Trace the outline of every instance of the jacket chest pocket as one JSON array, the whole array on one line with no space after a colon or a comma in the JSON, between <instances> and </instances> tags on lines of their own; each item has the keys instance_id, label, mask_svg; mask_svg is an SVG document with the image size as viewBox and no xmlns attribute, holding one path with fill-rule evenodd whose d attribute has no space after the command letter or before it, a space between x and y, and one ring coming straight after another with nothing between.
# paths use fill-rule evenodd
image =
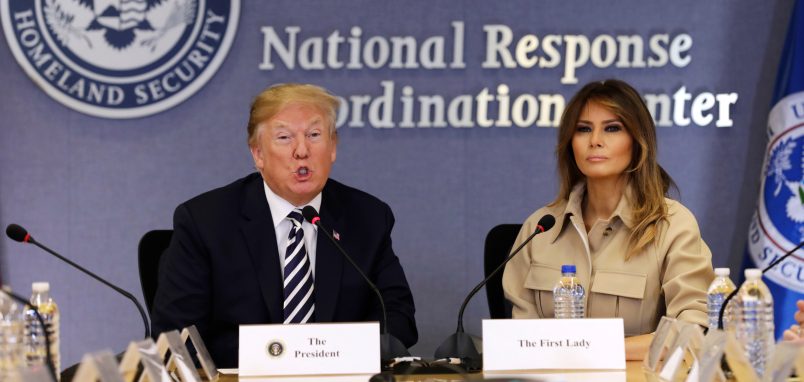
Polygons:
<instances>
[{"instance_id":1,"label":"jacket chest pocket","mask_svg":"<svg viewBox=\"0 0 804 382\"><path fill-rule=\"evenodd\" d=\"M588 301L588 316L602 318L619 317L624 319L625 335L642 334L642 312L647 276L643 274L637 274L598 270L591 285Z\"/></svg>"},{"instance_id":2,"label":"jacket chest pocket","mask_svg":"<svg viewBox=\"0 0 804 382\"><path fill-rule=\"evenodd\" d=\"M524 284L525 288L531 290L534 295L536 310L540 318L554 318L553 297L552 289L561 276L560 268L542 264L531 264L531 266Z\"/></svg>"}]
</instances>

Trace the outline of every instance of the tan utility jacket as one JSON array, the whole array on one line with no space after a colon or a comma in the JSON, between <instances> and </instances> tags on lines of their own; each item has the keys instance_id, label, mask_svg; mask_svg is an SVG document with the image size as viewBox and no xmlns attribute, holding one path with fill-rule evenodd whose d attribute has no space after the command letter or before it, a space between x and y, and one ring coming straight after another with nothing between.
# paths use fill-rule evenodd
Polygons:
<instances>
[{"instance_id":1,"label":"tan utility jacket","mask_svg":"<svg viewBox=\"0 0 804 382\"><path fill-rule=\"evenodd\" d=\"M702 239L696 220L690 211L676 201L667 198L668 216L659 223L659 238L645 250L626 261L626 251L633 222L626 192L608 221L598 220L587 234L582 217L581 204L586 186L582 184L574 188L567 202L539 209L526 220L514 246L515 248L534 231L540 218L549 213L556 217L556 224L550 231L536 236L505 268L503 282L506 297L513 305L513 318L550 318L554 316L552 297L552 289L561 276L561 264L576 264L578 277L586 292L586 316L596 318L623 317L626 337L654 332L660 318L664 315L707 326L706 291L714 277L709 249Z\"/></svg>"}]
</instances>

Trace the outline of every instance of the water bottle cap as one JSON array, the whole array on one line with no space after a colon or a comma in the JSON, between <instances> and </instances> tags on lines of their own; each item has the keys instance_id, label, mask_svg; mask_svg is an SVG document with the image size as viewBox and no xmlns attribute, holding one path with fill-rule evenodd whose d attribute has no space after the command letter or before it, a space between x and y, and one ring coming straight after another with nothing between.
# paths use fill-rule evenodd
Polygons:
<instances>
[{"instance_id":1,"label":"water bottle cap","mask_svg":"<svg viewBox=\"0 0 804 382\"><path fill-rule=\"evenodd\" d=\"M745 278L751 280L755 280L761 278L762 274L761 270L756 268L749 268L749 269L744 270Z\"/></svg>"},{"instance_id":2,"label":"water bottle cap","mask_svg":"<svg viewBox=\"0 0 804 382\"><path fill-rule=\"evenodd\" d=\"M714 271L715 275L721 277L726 277L730 275L730 269L728 268L715 268Z\"/></svg>"},{"instance_id":3,"label":"water bottle cap","mask_svg":"<svg viewBox=\"0 0 804 382\"><path fill-rule=\"evenodd\" d=\"M570 265L562 265L561 270L562 273L576 273L576 266L572 264L568 264Z\"/></svg>"},{"instance_id":4,"label":"water bottle cap","mask_svg":"<svg viewBox=\"0 0 804 382\"><path fill-rule=\"evenodd\" d=\"M49 291L50 287L49 282L34 282L32 285L32 291L36 293L50 292Z\"/></svg>"}]
</instances>

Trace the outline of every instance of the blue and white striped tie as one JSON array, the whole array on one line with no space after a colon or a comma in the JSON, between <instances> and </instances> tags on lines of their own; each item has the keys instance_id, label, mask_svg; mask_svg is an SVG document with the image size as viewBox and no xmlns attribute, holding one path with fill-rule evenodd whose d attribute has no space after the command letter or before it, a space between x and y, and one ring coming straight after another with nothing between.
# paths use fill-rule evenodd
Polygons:
<instances>
[{"instance_id":1,"label":"blue and white striped tie","mask_svg":"<svg viewBox=\"0 0 804 382\"><path fill-rule=\"evenodd\" d=\"M303 217L300 210L296 209L289 214L288 218L293 224L288 237L288 243L285 256L284 275L284 323L305 323L312 320L314 312L314 303L313 288L314 282L309 259L304 243L304 232L302 228Z\"/></svg>"}]
</instances>

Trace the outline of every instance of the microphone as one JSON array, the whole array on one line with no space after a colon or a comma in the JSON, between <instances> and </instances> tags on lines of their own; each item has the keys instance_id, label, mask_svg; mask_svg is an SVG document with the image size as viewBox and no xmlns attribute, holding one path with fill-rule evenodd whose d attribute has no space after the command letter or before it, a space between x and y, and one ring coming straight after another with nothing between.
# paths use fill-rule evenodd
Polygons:
<instances>
[{"instance_id":1,"label":"microphone","mask_svg":"<svg viewBox=\"0 0 804 382\"><path fill-rule=\"evenodd\" d=\"M29 242L32 238L24 228L16 224L11 224L7 226L6 233L9 238L18 242L25 242L25 243Z\"/></svg>"},{"instance_id":2,"label":"microphone","mask_svg":"<svg viewBox=\"0 0 804 382\"><path fill-rule=\"evenodd\" d=\"M795 247L776 260L770 263L766 268L761 271L763 275L782 261L794 253L804 245L804 240ZM739 290L739 288L737 288L729 294L724 300L719 312L718 319L718 329L723 329L723 319L725 310L729 302Z\"/></svg>"},{"instance_id":3,"label":"microphone","mask_svg":"<svg viewBox=\"0 0 804 382\"><path fill-rule=\"evenodd\" d=\"M46 350L46 364L49 371L54 382L58 381L57 374L52 358L51 347L51 340L44 321L37 307L33 305L27 300L21 296L12 293L10 287L0 287L0 292L5 294L22 305L23 307L28 306L32 310L44 333L45 346Z\"/></svg>"},{"instance_id":4,"label":"microphone","mask_svg":"<svg viewBox=\"0 0 804 382\"><path fill-rule=\"evenodd\" d=\"M55 252L37 241L28 233L26 229L19 225L15 224L11 224L7 226L6 233L8 237L15 241L20 242L33 244L38 247L86 274L121 294L133 302L137 308L142 318L145 329L145 338L150 338L150 328L148 324L148 320L144 310L141 305L133 295L100 277L79 265Z\"/></svg>"},{"instance_id":5,"label":"microphone","mask_svg":"<svg viewBox=\"0 0 804 382\"><path fill-rule=\"evenodd\" d=\"M458 358L465 361L467 369L472 370L479 370L482 366L481 357L474 344L470 335L464 333L463 319L463 315L468 303L475 294L494 276L537 235L551 229L555 223L555 218L551 215L547 214L540 219L537 224L536 230L524 240L524 242L511 252L504 261L476 286L472 290L465 299L459 310L457 329L455 333L447 338L436 350L434 355L436 359L453 358Z\"/></svg>"},{"instance_id":6,"label":"microphone","mask_svg":"<svg viewBox=\"0 0 804 382\"><path fill-rule=\"evenodd\" d=\"M380 303L382 312L382 332L380 340L381 342L381 359L385 361L401 357L407 357L411 355L403 344L389 332L388 327L387 313L383 297L376 286L364 273L356 263L347 253L327 230L322 226L320 216L314 207L310 206L305 206L302 210L302 214L307 221L319 228L319 232L323 232L329 240L360 275L376 295Z\"/></svg>"}]
</instances>

